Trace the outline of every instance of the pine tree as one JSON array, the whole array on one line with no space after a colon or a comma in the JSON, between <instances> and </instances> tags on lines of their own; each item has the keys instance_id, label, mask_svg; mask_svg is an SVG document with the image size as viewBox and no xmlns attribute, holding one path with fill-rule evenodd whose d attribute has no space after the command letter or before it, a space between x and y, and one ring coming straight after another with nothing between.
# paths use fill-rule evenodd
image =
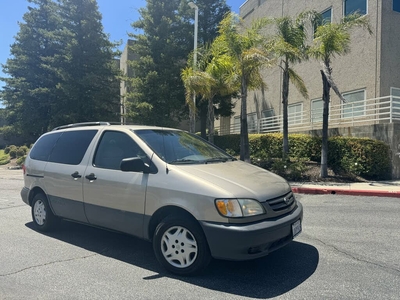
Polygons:
<instances>
[{"instance_id":1,"label":"pine tree","mask_svg":"<svg viewBox=\"0 0 400 300\"><path fill-rule=\"evenodd\" d=\"M10 125L14 125L15 129L28 136L36 137L48 130L51 120L51 116L56 112L54 105L57 101L57 94L56 85L59 80L58 71L54 66L54 59L60 52L59 46L56 38L58 29L60 26L60 20L57 15L57 8L54 2L50 0L29 0L33 5L28 7L28 11L23 17L23 22L19 23L20 29L10 50L11 56L3 67L4 73L8 74L10 77L2 79L5 83L1 96L6 107L6 114Z\"/></svg>"},{"instance_id":2,"label":"pine tree","mask_svg":"<svg viewBox=\"0 0 400 300\"><path fill-rule=\"evenodd\" d=\"M119 121L119 94L118 69L114 61L113 45L103 31L100 14L95 0L58 0L58 3L51 0L28 0L32 5L24 16L14 43L11 47L11 57L3 67L5 73L11 77L1 79L6 83L0 96L3 100L9 124L23 134L35 138L52 128L59 125L67 123L97 120Z\"/></svg>"},{"instance_id":3,"label":"pine tree","mask_svg":"<svg viewBox=\"0 0 400 300\"><path fill-rule=\"evenodd\" d=\"M185 107L185 92L180 76L181 69L185 67L188 55L193 49L193 22L194 12L187 4L177 0L166 0L154 1L148 0L146 7L139 10L141 16L140 20L132 24L133 29L142 33L130 34L135 42L131 49L138 59L131 62L135 75L130 81L131 92L127 95L128 105L128 119L135 122L147 124L167 126L176 126L182 117L186 117L187 111ZM195 2L199 9L199 47L205 43L210 43L217 35L218 23L229 9L224 1L200 0Z\"/></svg>"},{"instance_id":4,"label":"pine tree","mask_svg":"<svg viewBox=\"0 0 400 300\"><path fill-rule=\"evenodd\" d=\"M62 79L59 85L60 93L60 113L57 120L58 124L99 120L119 121L119 83L116 78L118 73L113 57L113 49L115 45L110 42L107 35L103 31L102 18L95 0L60 0L60 12L63 22L63 30L61 34L60 45L63 50L58 62L60 66Z\"/></svg>"},{"instance_id":5,"label":"pine tree","mask_svg":"<svg viewBox=\"0 0 400 300\"><path fill-rule=\"evenodd\" d=\"M166 0L152 1L148 0L146 7L139 10L141 18L132 24L133 29L142 31L143 33L130 35L135 41L130 50L140 59L132 61L135 76L130 80L131 92L127 95L128 109L128 120L137 123L167 126L176 126L185 102L183 86L180 76L180 70L185 64L186 56L193 47L189 22L183 19L179 0Z\"/></svg>"},{"instance_id":6,"label":"pine tree","mask_svg":"<svg viewBox=\"0 0 400 300\"><path fill-rule=\"evenodd\" d=\"M195 2L199 9L199 31L198 35L199 39L199 43L204 45L211 44L214 39L218 36L218 26L225 16L230 10L227 5L225 0L217 0L219 1L211 0L199 0Z\"/></svg>"}]
</instances>

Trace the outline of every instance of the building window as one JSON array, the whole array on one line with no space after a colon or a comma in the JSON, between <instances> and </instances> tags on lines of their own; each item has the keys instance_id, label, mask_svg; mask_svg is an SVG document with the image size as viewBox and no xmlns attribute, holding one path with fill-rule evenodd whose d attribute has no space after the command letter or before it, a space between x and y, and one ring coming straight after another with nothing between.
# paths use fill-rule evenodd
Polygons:
<instances>
[{"instance_id":1,"label":"building window","mask_svg":"<svg viewBox=\"0 0 400 300\"><path fill-rule=\"evenodd\" d=\"M391 95L396 97L400 97L400 88L395 88L391 87Z\"/></svg>"},{"instance_id":2,"label":"building window","mask_svg":"<svg viewBox=\"0 0 400 300\"><path fill-rule=\"evenodd\" d=\"M332 8L330 8L322 12L321 13L321 19L317 20L314 25L314 34L319 26L331 23L332 19Z\"/></svg>"},{"instance_id":3,"label":"building window","mask_svg":"<svg viewBox=\"0 0 400 300\"><path fill-rule=\"evenodd\" d=\"M342 103L342 118L350 118L359 116L363 116L365 113L365 90L360 90L352 92L344 94L343 95L344 99L345 97L346 103Z\"/></svg>"},{"instance_id":4,"label":"building window","mask_svg":"<svg viewBox=\"0 0 400 300\"><path fill-rule=\"evenodd\" d=\"M270 110L266 110L262 111L262 117L265 118L272 118L275 114L274 115L274 110L272 109L268 109Z\"/></svg>"},{"instance_id":5,"label":"building window","mask_svg":"<svg viewBox=\"0 0 400 300\"><path fill-rule=\"evenodd\" d=\"M296 103L294 104L288 105L288 121L289 125L302 123L302 119L303 103Z\"/></svg>"},{"instance_id":6,"label":"building window","mask_svg":"<svg viewBox=\"0 0 400 300\"><path fill-rule=\"evenodd\" d=\"M363 15L367 14L367 0L344 0L344 15L347 16L351 14L356 13Z\"/></svg>"},{"instance_id":7,"label":"building window","mask_svg":"<svg viewBox=\"0 0 400 300\"><path fill-rule=\"evenodd\" d=\"M255 113L251 113L247 115L247 117L248 129L249 133L253 133L257 132L257 114ZM240 116L235 116L234 119L233 129L233 133L240 133L241 123Z\"/></svg>"},{"instance_id":8,"label":"building window","mask_svg":"<svg viewBox=\"0 0 400 300\"><path fill-rule=\"evenodd\" d=\"M266 0L258 0L258 6L262 5Z\"/></svg>"},{"instance_id":9,"label":"building window","mask_svg":"<svg viewBox=\"0 0 400 300\"><path fill-rule=\"evenodd\" d=\"M251 113L247 115L247 117L248 129L249 133L253 133L257 132L257 117L256 113Z\"/></svg>"},{"instance_id":10,"label":"building window","mask_svg":"<svg viewBox=\"0 0 400 300\"><path fill-rule=\"evenodd\" d=\"M234 119L233 129L233 133L240 133L240 116L235 116Z\"/></svg>"},{"instance_id":11,"label":"building window","mask_svg":"<svg viewBox=\"0 0 400 300\"><path fill-rule=\"evenodd\" d=\"M317 100L312 100L311 105L311 122L313 123L322 122L323 120L323 100L321 99L315 99Z\"/></svg>"},{"instance_id":12,"label":"building window","mask_svg":"<svg viewBox=\"0 0 400 300\"><path fill-rule=\"evenodd\" d=\"M330 8L321 13L323 24L330 23L331 23L332 17L332 9Z\"/></svg>"},{"instance_id":13,"label":"building window","mask_svg":"<svg viewBox=\"0 0 400 300\"><path fill-rule=\"evenodd\" d=\"M278 130L279 129L278 125L277 118L273 109L268 109L270 110L266 110L262 111L262 118L260 121L260 129L261 131L266 128L267 129L272 130L270 129L274 129Z\"/></svg>"},{"instance_id":14,"label":"building window","mask_svg":"<svg viewBox=\"0 0 400 300\"><path fill-rule=\"evenodd\" d=\"M398 119L400 119L400 88L395 88L391 87L390 91L391 91L392 101L392 117Z\"/></svg>"},{"instance_id":15,"label":"building window","mask_svg":"<svg viewBox=\"0 0 400 300\"><path fill-rule=\"evenodd\" d=\"M399 12L400 12L400 0L393 0L393 10Z\"/></svg>"}]
</instances>

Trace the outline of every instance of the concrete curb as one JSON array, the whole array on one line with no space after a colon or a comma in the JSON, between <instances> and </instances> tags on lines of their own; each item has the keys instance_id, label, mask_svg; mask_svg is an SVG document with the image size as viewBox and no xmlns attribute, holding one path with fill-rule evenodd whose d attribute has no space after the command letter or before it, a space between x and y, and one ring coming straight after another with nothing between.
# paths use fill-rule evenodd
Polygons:
<instances>
[{"instance_id":1,"label":"concrete curb","mask_svg":"<svg viewBox=\"0 0 400 300\"><path fill-rule=\"evenodd\" d=\"M355 190L345 189L338 187L315 188L307 187L292 187L292 191L295 193L306 194L335 194L342 195L365 196L389 197L400 198L400 191L394 191L372 190Z\"/></svg>"},{"instance_id":2,"label":"concrete curb","mask_svg":"<svg viewBox=\"0 0 400 300\"><path fill-rule=\"evenodd\" d=\"M23 168L20 166L10 166L9 165L8 170L19 170Z\"/></svg>"}]
</instances>

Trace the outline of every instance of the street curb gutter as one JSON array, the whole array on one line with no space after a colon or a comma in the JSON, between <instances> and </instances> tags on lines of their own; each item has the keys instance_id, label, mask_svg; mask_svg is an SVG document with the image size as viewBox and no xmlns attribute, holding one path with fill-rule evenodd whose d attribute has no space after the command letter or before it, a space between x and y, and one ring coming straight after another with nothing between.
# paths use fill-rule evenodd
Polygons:
<instances>
[{"instance_id":1,"label":"street curb gutter","mask_svg":"<svg viewBox=\"0 0 400 300\"><path fill-rule=\"evenodd\" d=\"M342 195L365 196L389 197L400 198L400 191L393 191L371 190L353 190L337 188L320 188L298 187L292 187L292 191L295 193L306 194L335 194Z\"/></svg>"}]
</instances>

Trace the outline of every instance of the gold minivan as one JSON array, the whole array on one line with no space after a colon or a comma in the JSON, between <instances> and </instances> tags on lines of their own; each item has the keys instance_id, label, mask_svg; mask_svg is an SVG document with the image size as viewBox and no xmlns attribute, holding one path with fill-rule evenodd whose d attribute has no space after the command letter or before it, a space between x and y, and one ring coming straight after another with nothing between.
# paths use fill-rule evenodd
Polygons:
<instances>
[{"instance_id":1,"label":"gold minivan","mask_svg":"<svg viewBox=\"0 0 400 300\"><path fill-rule=\"evenodd\" d=\"M50 230L59 218L126 233L152 242L155 255L160 263L170 272L181 275L191 275L204 269L212 258L231 260L246 260L262 257L292 241L302 230L303 207L295 198L288 183L282 178L268 171L236 159L215 146L195 135L176 129L132 125L111 125L105 122L90 122L61 126L43 135L37 140L26 159L24 167L24 186L21 192L22 200L31 206L33 222L37 229L43 231Z\"/></svg>"}]
</instances>

